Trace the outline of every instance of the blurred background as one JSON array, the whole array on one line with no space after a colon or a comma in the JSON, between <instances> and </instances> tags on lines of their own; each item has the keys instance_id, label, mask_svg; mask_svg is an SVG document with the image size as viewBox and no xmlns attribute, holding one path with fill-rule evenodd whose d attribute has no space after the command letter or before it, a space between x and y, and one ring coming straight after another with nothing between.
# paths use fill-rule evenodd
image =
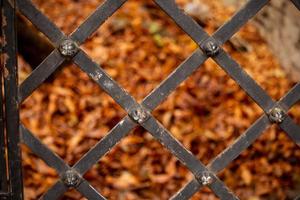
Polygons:
<instances>
[{"instance_id":1,"label":"blurred background","mask_svg":"<svg viewBox=\"0 0 300 200\"><path fill-rule=\"evenodd\" d=\"M85 52L134 97L140 102L150 92L196 49L197 45L162 11L150 0L129 0L82 45ZM104 91L74 64L66 62L40 87L21 105L21 119L24 125L70 165L74 164L94 145L110 131L126 114ZM219 66L209 59L156 109L153 114L167 129L206 165L227 147L250 126L263 112L246 94ZM273 99L278 100L300 80L300 13L289 0L272 0L263 10L224 45L225 49ZM136 128L95 165L84 176L96 189L109 199L121 200L146 199L168 199L190 180L194 177L181 163L147 132L141 128ZM293 199L300 194L300 149L274 124L265 131L263 135L224 170L218 176L243 200L274 200ZM33 0L34 4L68 35L72 32L101 4L102 0ZM22 16L18 14L19 72L20 84L54 48L49 41ZM247 1L235 0L176 0L177 4L211 34L229 19ZM23 145L23 158L25 193L26 200L38 199L58 178L58 174ZM218 198L205 187L195 195L193 199L213 200ZM299 103L288 112L296 123L300 124L300 105ZM84 199L77 191L71 190L62 198L71 200Z\"/></svg>"}]
</instances>

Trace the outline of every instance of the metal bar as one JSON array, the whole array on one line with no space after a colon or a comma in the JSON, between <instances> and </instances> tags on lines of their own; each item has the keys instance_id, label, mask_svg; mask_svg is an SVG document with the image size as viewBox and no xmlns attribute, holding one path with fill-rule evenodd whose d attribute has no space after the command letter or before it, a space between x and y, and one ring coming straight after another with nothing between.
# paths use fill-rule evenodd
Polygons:
<instances>
[{"instance_id":1,"label":"metal bar","mask_svg":"<svg viewBox=\"0 0 300 200\"><path fill-rule=\"evenodd\" d=\"M199 28L197 22L194 21L191 17L187 15L179 9L175 1L173 0L154 0L157 5L171 17L178 26L182 28L182 30L188 34L195 42L199 44L209 38L209 35L203 30Z\"/></svg>"},{"instance_id":2,"label":"metal bar","mask_svg":"<svg viewBox=\"0 0 300 200\"><path fill-rule=\"evenodd\" d=\"M7 167L6 156L6 149L5 124L4 122L5 118L4 109L3 104L4 106L3 86L4 88L3 81L3 74L4 64L2 54L3 43L1 43L1 50L0 77L0 192L6 192L8 191L7 182L7 170L6 165ZM3 26L2 21L3 23L2 17L3 13L3 9L0 10L1 14L0 18L1 17L0 21L1 25L0 37L3 38L2 27ZM3 0L0 0L1 8L2 8L3 4Z\"/></svg>"},{"instance_id":3,"label":"metal bar","mask_svg":"<svg viewBox=\"0 0 300 200\"><path fill-rule=\"evenodd\" d=\"M176 156L180 161L184 165L194 174L198 174L199 172L208 171L204 165L197 159L195 158L193 154L189 151L175 138L153 117L151 115L148 120L142 124L141 125L156 139L169 150L172 154Z\"/></svg>"},{"instance_id":4,"label":"metal bar","mask_svg":"<svg viewBox=\"0 0 300 200\"><path fill-rule=\"evenodd\" d=\"M55 169L62 178L64 174L67 170L71 169L60 157L53 152L38 139L34 137L32 133L22 125L20 125L20 130L22 137L22 142L28 146L31 150L35 154L39 157L49 166ZM98 194L98 198L92 198L95 199L101 199L102 195L99 193L90 185L88 183L84 178L80 177L81 184L80 185L84 183L84 186L80 186L82 187L89 188L89 192L85 194L84 192L83 194L85 197L86 195L96 197ZM59 188L60 191L67 190L68 188L64 186L60 186L55 188ZM55 194L58 195L59 197L59 194ZM54 198L53 196L52 199Z\"/></svg>"},{"instance_id":5,"label":"metal bar","mask_svg":"<svg viewBox=\"0 0 300 200\"><path fill-rule=\"evenodd\" d=\"M74 33L71 34L71 39L77 41L79 45L80 44L82 43L100 26L114 13L128 0L106 0L103 4L98 7L93 13L93 14L88 17L88 19L81 24Z\"/></svg>"},{"instance_id":6,"label":"metal bar","mask_svg":"<svg viewBox=\"0 0 300 200\"><path fill-rule=\"evenodd\" d=\"M190 75L194 72L201 63L206 56L203 56L199 48L170 75L155 89L143 100L142 105L151 111L155 109L168 95ZM137 126L127 115L101 140L88 152L74 165L74 168L82 174L83 174L114 146L132 130Z\"/></svg>"},{"instance_id":7,"label":"metal bar","mask_svg":"<svg viewBox=\"0 0 300 200\"><path fill-rule=\"evenodd\" d=\"M201 185L196 179L192 179L191 181L186 184L186 185L182 187L180 191L179 191L170 198L172 200L185 200L189 199L197 192L198 192Z\"/></svg>"},{"instance_id":8,"label":"metal bar","mask_svg":"<svg viewBox=\"0 0 300 200\"><path fill-rule=\"evenodd\" d=\"M121 139L128 135L128 133L132 130L137 126L129 117L130 116L126 116L102 139L95 145L74 165L74 169L80 173L81 174L83 174L87 172L89 168L90 168L113 147L119 143Z\"/></svg>"},{"instance_id":9,"label":"metal bar","mask_svg":"<svg viewBox=\"0 0 300 200\"><path fill-rule=\"evenodd\" d=\"M18 100L19 98L19 103L21 103L30 95L34 92L34 90L38 88L55 70L64 62L65 58L61 56L61 55L57 49L54 49L50 55L36 68L35 69L21 84L19 88L19 95Z\"/></svg>"},{"instance_id":10,"label":"metal bar","mask_svg":"<svg viewBox=\"0 0 300 200\"><path fill-rule=\"evenodd\" d=\"M80 50L79 51L73 59L74 63L79 66L81 70L82 70L90 77L108 94L124 109L128 112L129 112L131 108L135 106L136 104L133 98L108 75L99 65L92 61L84 51Z\"/></svg>"},{"instance_id":11,"label":"metal bar","mask_svg":"<svg viewBox=\"0 0 300 200\"><path fill-rule=\"evenodd\" d=\"M185 61L170 75L154 90L143 100L142 105L151 110L155 109L170 93L192 73L193 73L202 62L204 57L199 50L197 50ZM136 124L132 122L128 116L126 116L101 140L88 152L74 165L74 168L82 174L83 174L93 165L104 155L124 137L134 128L136 127Z\"/></svg>"},{"instance_id":12,"label":"metal bar","mask_svg":"<svg viewBox=\"0 0 300 200\"><path fill-rule=\"evenodd\" d=\"M91 77L95 81L120 105L129 113L133 107L139 107L139 104L126 92L108 75L95 63L83 52L79 51L73 59L75 63ZM169 132L165 132L165 136L162 138L167 138L170 140L171 146L167 146L166 140L163 140L165 146L166 145L169 150L177 157L182 154L186 156L179 157L180 161L191 169L195 175L205 170L204 165L202 165L203 168L201 168L200 162L190 153L182 146L167 133ZM225 195L232 196L232 199L238 199L234 197L217 177L215 177L217 183L222 186L223 190L213 191L218 195ZM178 155L176 150L171 148L175 148L183 147L178 150ZM155 136L157 137L159 136L164 133L158 133L160 134ZM196 169L191 166L197 166L197 169ZM156 124L154 119L153 123Z\"/></svg>"},{"instance_id":13,"label":"metal bar","mask_svg":"<svg viewBox=\"0 0 300 200\"><path fill-rule=\"evenodd\" d=\"M120 121L115 127L72 167L81 175L85 172L132 130L137 124L133 122L131 111L135 108L144 108L151 111L156 107L182 82L196 70L208 57L198 48L192 55L175 70L172 74L144 99L141 106L101 68L95 63L81 49L72 60L94 80L122 107L127 111L131 117L127 116ZM149 118L144 122L138 122L175 155L185 165L191 170L196 177L204 171L218 172L234 159L245 149L250 146L270 123L266 115L275 104L271 98L222 48L218 55L213 58L245 91L266 113L228 148L211 162L208 169L187 150L149 113ZM256 1L251 0L241 9L211 37L192 19L180 10L174 0L154 0L203 50L206 40L215 38L218 45L222 45L265 5L269 0ZM83 43L105 20L124 4L127 0L106 0L92 15L71 34L70 38L79 44ZM57 46L65 36L56 26L27 0L17 0L24 14ZM30 95L65 59L57 57L44 61L20 87L20 102ZM24 140L31 148L51 166L58 169L62 175L71 168L58 157L29 132L25 130ZM293 122L288 115L279 126L299 145L300 137L300 127ZM210 186L214 193L222 199L237 199L213 173L215 180ZM195 178L176 195L173 199L188 199L202 186ZM59 181L45 193L41 199L57 199L68 189L61 180ZM84 180L76 189L89 199L106 199ZM279 103L286 109L299 101L299 85L296 85ZM299 9L299 1L292 0ZM45 153L38 152L46 149Z\"/></svg>"},{"instance_id":14,"label":"metal bar","mask_svg":"<svg viewBox=\"0 0 300 200\"><path fill-rule=\"evenodd\" d=\"M155 108L161 101L158 99L160 98L164 99L166 95L167 88L174 88L168 92L170 92L178 86L176 84L172 85L172 83L176 83L176 81L180 82L179 80L182 76L184 80L186 78L182 74L190 72L187 69L191 64L193 69L197 65L200 65L206 61L207 56L201 53L198 48L192 55L191 57L181 64L183 67L178 69L172 78L168 79L159 86L161 88L154 91L148 96L143 105L151 110ZM184 20L177 19L177 16L181 16L184 14L180 14L181 10L177 8L176 4L172 3L172 0L167 0L172 5L172 9L168 8L167 1L162 0L157 0L155 1L173 20L177 20L175 22L185 31L186 24L194 25L199 27L198 24L195 24L192 19L187 16L184 16ZM248 3L243 10L237 12L237 13L233 18L234 21L238 21L239 17L237 16L243 15L246 10L253 6L253 0ZM230 27L231 21L228 21L224 26L219 29L214 33L213 37L217 37L222 31L224 34L223 28ZM190 34L191 38L192 36L196 42L200 43L203 41L207 40L207 35L203 33L203 38L197 39L199 37ZM227 32L228 36L225 37L229 38L239 29L235 29L235 32ZM222 44L227 41L221 38L218 42ZM248 19L252 16L247 14L247 18L244 18L245 21L250 20ZM180 69L181 73L177 73ZM204 32L200 30L201 33ZM194 63L197 63L195 66ZM258 10L255 11L258 12Z\"/></svg>"},{"instance_id":15,"label":"metal bar","mask_svg":"<svg viewBox=\"0 0 300 200\"><path fill-rule=\"evenodd\" d=\"M76 189L85 197L88 199L95 200L105 200L107 199L103 196L96 190L92 187L91 186L88 182L84 180Z\"/></svg>"},{"instance_id":16,"label":"metal bar","mask_svg":"<svg viewBox=\"0 0 300 200\"><path fill-rule=\"evenodd\" d=\"M216 157L208 164L208 168L214 173L218 173L226 167L230 163L234 160L259 137L265 129L267 129L271 124L266 114L264 114L249 128L238 138L237 138L233 144L228 147ZM194 178L172 197L172 199L182 199L180 198L187 199L194 195L202 186L196 183L197 182ZM290 95L295 94L295 92L299 90L298 84L290 90L277 104L281 105L285 102L290 99ZM294 104L290 104L287 108L287 110L291 108ZM287 127L289 125L284 125ZM300 132L298 132L298 136L299 134Z\"/></svg>"},{"instance_id":17,"label":"metal bar","mask_svg":"<svg viewBox=\"0 0 300 200\"><path fill-rule=\"evenodd\" d=\"M300 9L300 0L291 0L294 5L298 8L299 11Z\"/></svg>"},{"instance_id":18,"label":"metal bar","mask_svg":"<svg viewBox=\"0 0 300 200\"><path fill-rule=\"evenodd\" d=\"M256 82L252 80L248 74L242 70L240 66L228 55L227 55L225 51L221 49L219 54L213 58L219 65L223 66L223 69L231 76L232 76L239 85L265 110L269 110L272 106L272 101L270 97L258 86ZM204 42L210 38L204 31L201 26L196 23L190 16L184 15L182 11L178 7L174 1L170 0L154 0L176 23L193 38L193 40L199 44L203 49ZM213 38L220 38L216 41L220 44L223 44L227 40L244 24L256 13L268 2L265 0L259 1L259 5L256 0L250 0L242 9L238 11L234 17L219 29L213 34ZM203 38L200 38L189 33L191 30L193 34L194 33L202 34ZM235 30L231 27L236 26Z\"/></svg>"},{"instance_id":19,"label":"metal bar","mask_svg":"<svg viewBox=\"0 0 300 200\"><path fill-rule=\"evenodd\" d=\"M263 115L248 129L238 138L236 140L233 144L228 147L220 154L212 160L208 166L208 168L212 171L216 173L220 172L223 169L231 162L239 156L242 151L243 151L251 145L263 132L270 124L268 117L265 115Z\"/></svg>"},{"instance_id":20,"label":"metal bar","mask_svg":"<svg viewBox=\"0 0 300 200\"><path fill-rule=\"evenodd\" d=\"M5 99L6 123L7 144L8 150L9 181L10 183L11 200L23 200L23 189L22 172L21 155L19 143L20 141L19 128L19 114L17 98L18 98L18 70L17 65L16 42L15 19L15 1L12 6L7 0L3 0L3 19L6 23L3 26L3 35L5 38L3 50L3 58L5 74L4 73Z\"/></svg>"},{"instance_id":21,"label":"metal bar","mask_svg":"<svg viewBox=\"0 0 300 200\"><path fill-rule=\"evenodd\" d=\"M120 105L128 112L130 113L132 108L139 107L137 102L125 91L108 75L95 63L85 54L83 52L79 52L73 60L80 67L102 87L106 92L108 94ZM170 134L168 131L151 116L145 123L141 124L148 131L165 146L170 150L172 154L179 158L180 161L185 165L196 175L206 170L204 165L198 160L187 150L174 138ZM233 199L237 199L226 187L217 177L214 177L216 184L222 185L223 190L220 189L215 191L214 192L218 195L229 197Z\"/></svg>"},{"instance_id":22,"label":"metal bar","mask_svg":"<svg viewBox=\"0 0 300 200\"><path fill-rule=\"evenodd\" d=\"M232 59L224 50L220 49L220 51L218 55L213 58L222 69L227 72L228 75L233 79L234 79L237 84L254 100L265 112L269 112L269 110L273 107L275 103L267 93L250 77L235 60Z\"/></svg>"},{"instance_id":23,"label":"metal bar","mask_svg":"<svg viewBox=\"0 0 300 200\"><path fill-rule=\"evenodd\" d=\"M43 63L39 66L37 70L33 73L31 75L28 79L25 80L24 84L22 84L20 88L21 93L20 98L20 102L22 101L32 93L51 73L55 71L56 67L58 67L60 63L58 62L62 62L64 59L59 60L60 59L56 58L51 59L43 61L50 64L50 65L46 70L46 74L43 69L48 66ZM30 10L31 8L32 12L27 13L27 17L29 17L32 22L43 32L45 31L39 27L42 25L38 23L41 23L35 19L33 15L29 15L32 13L35 13L35 15L41 15L43 16L42 21L42 23L46 24L50 27L55 30L59 30L54 28L55 25L51 24L47 18L43 15L33 6L31 2L27 1L25 2L27 6ZM99 11L98 9L97 13L95 13L90 17L88 19L78 30L72 34L82 35L80 32L86 30L87 26L87 25L91 25L91 23L96 23L95 19L98 17ZM94 27L90 27L90 33L96 29L97 28L94 24ZM54 65L50 62L55 62L59 63ZM104 6L100 6L100 11L102 8L102 12ZM99 25L104 22L104 18L99 24ZM83 36L88 37L88 36L83 33ZM82 41L86 38L80 38ZM109 12L111 13L107 15L110 15L114 12ZM107 81L102 84L106 83L110 80L106 80ZM30 144L33 144L28 142L31 140L26 141ZM27 10L23 11L25 14ZM51 37L48 39L53 40ZM82 29L83 26L86 29ZM35 148L35 145L31 147ZM106 5L110 5L108 4L103 4ZM108 2L112 2L114 1L110 1ZM31 83L33 82L34 84ZM47 193L46 196L47 198Z\"/></svg>"},{"instance_id":24,"label":"metal bar","mask_svg":"<svg viewBox=\"0 0 300 200\"><path fill-rule=\"evenodd\" d=\"M175 138L153 117L151 116L145 123L141 124L149 133L168 149L172 154L178 158L180 162L188 168L195 176L209 170L188 150ZM216 195L222 199L226 199L231 200L238 199L225 185L215 174L211 174L214 180L209 186L213 191Z\"/></svg>"},{"instance_id":25,"label":"metal bar","mask_svg":"<svg viewBox=\"0 0 300 200\"><path fill-rule=\"evenodd\" d=\"M209 38L209 35L202 29L200 25L193 20L190 16L184 14L178 7L173 0L155 0L159 7L174 20L180 28L188 34L196 43L201 44ZM223 44L230 38L252 17L266 4L268 0L264 0L258 1L254 0L250 0L247 4L234 15L231 20L228 21L215 32L212 37L217 39L218 43L221 45ZM228 30L232 28L232 30ZM235 25L236 27L232 26Z\"/></svg>"},{"instance_id":26,"label":"metal bar","mask_svg":"<svg viewBox=\"0 0 300 200\"><path fill-rule=\"evenodd\" d=\"M202 53L200 49L198 49L193 52L191 56L189 57L176 68L170 75L153 90L150 94L145 97L142 103L143 106L148 109L152 111L169 96L174 90L194 72L201 67L201 66L207 58L207 56Z\"/></svg>"},{"instance_id":27,"label":"metal bar","mask_svg":"<svg viewBox=\"0 0 300 200\"><path fill-rule=\"evenodd\" d=\"M235 159L259 137L262 133L269 125L270 123L268 118L264 115L258 119L247 131L238 138L237 138L233 144L228 147L208 164L208 168L215 173L217 173L224 169L225 167ZM187 184L170 199L187 199L194 195L202 186L199 184L195 182L198 182L194 179Z\"/></svg>"},{"instance_id":28,"label":"metal bar","mask_svg":"<svg viewBox=\"0 0 300 200\"><path fill-rule=\"evenodd\" d=\"M265 113L269 112L271 108L275 106L275 102L271 98L249 75L241 68L239 64L232 59L229 55L222 50L220 52L214 59L235 81L235 82L239 84L250 97L263 109ZM279 124L279 127L286 132L289 137L300 147L300 126L298 125L287 115L283 122ZM292 92L299 88L296 86ZM290 99L291 97L289 94L288 96Z\"/></svg>"},{"instance_id":29,"label":"metal bar","mask_svg":"<svg viewBox=\"0 0 300 200\"><path fill-rule=\"evenodd\" d=\"M269 2L269 0L258 0L260 1L254 0L249 0L243 7L236 12L236 13L229 21L219 28L213 36L220 44L222 44L229 40L239 29L243 26Z\"/></svg>"},{"instance_id":30,"label":"metal bar","mask_svg":"<svg viewBox=\"0 0 300 200\"><path fill-rule=\"evenodd\" d=\"M53 168L59 173L63 171L68 170L69 168L61 158L45 146L40 140L33 136L33 134L21 124L20 126L20 130L22 142L28 146L31 150L32 152L38 156L43 160L44 160L47 165Z\"/></svg>"},{"instance_id":31,"label":"metal bar","mask_svg":"<svg viewBox=\"0 0 300 200\"><path fill-rule=\"evenodd\" d=\"M54 23L53 23L35 7L30 0L16 0L18 10L31 21L34 26L35 26L57 46L61 43L60 42L65 36L60 29L58 29Z\"/></svg>"},{"instance_id":32,"label":"metal bar","mask_svg":"<svg viewBox=\"0 0 300 200\"><path fill-rule=\"evenodd\" d=\"M300 146L300 126L296 124L290 116L287 116L283 122L279 124L279 127L284 131L285 131L290 138L299 146Z\"/></svg>"},{"instance_id":33,"label":"metal bar","mask_svg":"<svg viewBox=\"0 0 300 200\"><path fill-rule=\"evenodd\" d=\"M62 56L58 50L54 49L50 55L40 64L20 86L20 91L19 102L22 102L37 88L61 65L66 58ZM87 34L92 34L99 26L121 6L126 0L120 0L116 1L108 0L107 1L97 8L97 9L82 25L78 27L76 31L71 34L70 38L74 39L76 43L80 44L86 40L90 36ZM67 37L60 31L55 24L54 24L34 6L30 0L18 0L18 7L21 12L43 33L55 44L57 48L58 48L63 39ZM111 11L110 10L106 11L109 7L113 7Z\"/></svg>"},{"instance_id":34,"label":"metal bar","mask_svg":"<svg viewBox=\"0 0 300 200\"><path fill-rule=\"evenodd\" d=\"M300 83L298 83L290 90L291 91L287 93L280 101L281 101L281 105L282 105L287 108L290 108L291 107L298 102L299 102L300 98Z\"/></svg>"},{"instance_id":35,"label":"metal bar","mask_svg":"<svg viewBox=\"0 0 300 200\"><path fill-rule=\"evenodd\" d=\"M62 195L64 193L68 190L68 186L67 188L64 183L60 180L58 181L45 193L38 199L41 200L54 200L59 199Z\"/></svg>"},{"instance_id":36,"label":"metal bar","mask_svg":"<svg viewBox=\"0 0 300 200\"><path fill-rule=\"evenodd\" d=\"M0 191L7 191L7 173L6 164L7 166L6 157L6 141L5 133L4 114L3 107L4 103L3 98L3 93L2 89L3 85L2 80L2 71L1 69L0 72ZM2 70L3 64L1 61L1 68ZM1 60L2 61L2 57Z\"/></svg>"}]
</instances>

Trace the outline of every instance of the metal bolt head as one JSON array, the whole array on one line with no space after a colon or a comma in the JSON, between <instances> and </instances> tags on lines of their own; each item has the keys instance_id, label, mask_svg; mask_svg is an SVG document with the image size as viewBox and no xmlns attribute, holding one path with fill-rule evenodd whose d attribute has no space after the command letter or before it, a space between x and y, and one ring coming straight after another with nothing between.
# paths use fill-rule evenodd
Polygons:
<instances>
[{"instance_id":1,"label":"metal bolt head","mask_svg":"<svg viewBox=\"0 0 300 200\"><path fill-rule=\"evenodd\" d=\"M67 57L71 57L75 55L77 53L78 49L78 45L73 41L69 39L64 39L66 40L62 41L59 47L59 50L62 55Z\"/></svg>"},{"instance_id":2,"label":"metal bolt head","mask_svg":"<svg viewBox=\"0 0 300 200\"><path fill-rule=\"evenodd\" d=\"M209 40L204 44L203 49L205 52L207 56L213 56L217 55L220 49L218 45L215 41Z\"/></svg>"},{"instance_id":3,"label":"metal bolt head","mask_svg":"<svg viewBox=\"0 0 300 200\"><path fill-rule=\"evenodd\" d=\"M196 176L196 178L203 186L207 186L211 184L212 184L213 180L213 177L210 172L206 171L204 172L203 172L200 174Z\"/></svg>"},{"instance_id":4,"label":"metal bolt head","mask_svg":"<svg viewBox=\"0 0 300 200\"><path fill-rule=\"evenodd\" d=\"M275 123L279 123L283 122L283 121L285 118L286 114L282 108L278 107L274 107L274 108L270 110L269 114L269 118L271 122Z\"/></svg>"},{"instance_id":5,"label":"metal bolt head","mask_svg":"<svg viewBox=\"0 0 300 200\"><path fill-rule=\"evenodd\" d=\"M132 109L132 111L130 113L131 118L136 122L138 123L142 123L146 121L147 120L149 116L147 112L148 111L143 110L145 109L139 108L135 108L137 109Z\"/></svg>"},{"instance_id":6,"label":"metal bolt head","mask_svg":"<svg viewBox=\"0 0 300 200\"><path fill-rule=\"evenodd\" d=\"M80 180L79 174L76 172L72 170L69 170L64 173L66 174L64 174L62 179L64 183L67 187L75 187L79 184Z\"/></svg>"},{"instance_id":7,"label":"metal bolt head","mask_svg":"<svg viewBox=\"0 0 300 200\"><path fill-rule=\"evenodd\" d=\"M205 186L210 185L213 181L213 180L212 176L208 173L203 173L200 180L202 185Z\"/></svg>"}]
</instances>

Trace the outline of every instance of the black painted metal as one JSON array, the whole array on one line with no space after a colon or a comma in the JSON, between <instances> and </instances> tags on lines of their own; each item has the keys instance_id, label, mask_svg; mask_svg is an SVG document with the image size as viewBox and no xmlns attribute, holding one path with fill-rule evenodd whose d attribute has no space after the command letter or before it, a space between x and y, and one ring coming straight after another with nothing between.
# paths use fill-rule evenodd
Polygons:
<instances>
[{"instance_id":1,"label":"black painted metal","mask_svg":"<svg viewBox=\"0 0 300 200\"><path fill-rule=\"evenodd\" d=\"M18 75L17 64L16 49L17 47L16 42L15 19L15 2L13 1L9 2L5 0L3 2L2 22L3 40L2 56L3 64L3 71L5 99L5 106L6 138L8 153L7 152L8 166L9 190L11 199L18 200L23 198L22 172L22 168L20 150L19 118L18 99Z\"/></svg>"},{"instance_id":2,"label":"black painted metal","mask_svg":"<svg viewBox=\"0 0 300 200\"><path fill-rule=\"evenodd\" d=\"M2 82L3 84L3 77L2 79L3 70L0 70L0 192L8 191L7 190L7 182L6 163L6 154L5 156L6 148L4 126L5 126L4 121L4 109L3 105L4 105ZM2 9L1 10L1 18L0 16L1 28L2 26ZM3 66L3 59L1 59L1 66ZM0 2L2 8L3 3L3 1L2 0ZM0 37L2 38L2 30L0 33ZM2 47L3 45L1 43L1 53L2 51ZM1 193L0 195L1 197Z\"/></svg>"},{"instance_id":3,"label":"black painted metal","mask_svg":"<svg viewBox=\"0 0 300 200\"><path fill-rule=\"evenodd\" d=\"M1 198L1 193L7 192L8 186L7 188L8 180L7 169L6 164L7 166L6 151L6 140L5 133L4 112L3 107L4 103L2 87L3 80L2 79L2 71L0 71L0 106L1 104L0 109L0 196Z\"/></svg>"},{"instance_id":4,"label":"black painted metal","mask_svg":"<svg viewBox=\"0 0 300 200\"><path fill-rule=\"evenodd\" d=\"M141 126L168 149L183 164L193 173L195 178L174 195L171 199L190 199L202 186L207 186L221 199L238 199L218 177L217 173L224 169L228 164L236 158L258 138L266 128L275 122L298 145L300 145L300 128L286 113L292 106L300 100L300 83L290 90L280 101L276 102L244 71L242 67L223 50L222 45L227 41L260 10L267 4L269 0L250 0L226 23L210 36L191 18L178 8L174 0L153 0L165 12L200 46L156 88L140 104L115 81L80 48L81 44L115 12L124 4L127 0L107 0L76 30L68 37L59 29L28 0L15 0L17 9L25 16L43 33L51 40L56 47L52 52L31 74L18 88L17 83L17 76L14 28L14 0L2 0L4 11L3 15L7 20L7 25L2 28L5 37L8 43L3 50L10 55L9 59L2 64L8 69L8 76L4 76L6 115L7 122L6 127L7 136L10 189L10 199L17 200L22 198L22 185L20 155L18 146L20 138L18 134L20 130L22 142L26 145L38 156L58 172L60 178L40 199L58 199L70 188L74 188L88 199L106 199L91 186L82 176L103 156L133 129L137 126ZM68 165L21 124L18 131L19 123L18 105L22 102L52 74L66 59L71 60L90 77L128 113L117 125L72 167ZM264 110L264 114L230 146L215 158L206 166L200 161L178 141L174 138L170 132L152 116L151 112L171 94L179 84L185 80L209 58L210 57ZM298 9L300 4L299 0L290 0ZM3 148L6 144L0 144ZM0 193L0 197L6 195Z\"/></svg>"}]
</instances>

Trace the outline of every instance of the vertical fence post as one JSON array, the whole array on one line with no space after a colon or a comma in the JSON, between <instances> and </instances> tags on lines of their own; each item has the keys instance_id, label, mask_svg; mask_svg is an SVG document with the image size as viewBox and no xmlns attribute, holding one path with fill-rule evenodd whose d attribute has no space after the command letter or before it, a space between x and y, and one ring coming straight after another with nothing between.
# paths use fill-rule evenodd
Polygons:
<instances>
[{"instance_id":1,"label":"vertical fence post","mask_svg":"<svg viewBox=\"0 0 300 200\"><path fill-rule=\"evenodd\" d=\"M6 144L5 140L6 140L4 133L5 135L4 128L4 118L3 107L4 103L3 98L3 66L2 53L3 41L1 44L1 61L0 66L1 64L0 73L0 193L4 193L7 192L7 183L6 158ZM1 25L2 28L2 21L3 23L2 16L2 9L1 9L0 13L1 13L0 19ZM1 27L0 36L2 38L3 38L2 29ZM3 4L3 0L0 0L1 8L2 8Z\"/></svg>"},{"instance_id":2,"label":"vertical fence post","mask_svg":"<svg viewBox=\"0 0 300 200\"><path fill-rule=\"evenodd\" d=\"M21 158L20 143L19 120L18 95L18 79L17 56L16 50L17 46L16 41L15 18L15 0L3 0L2 31L3 29L3 51L2 53L4 69L3 68L5 101L6 135L7 140L9 176L10 194L11 200L23 200L23 192L22 169Z\"/></svg>"},{"instance_id":3,"label":"vertical fence post","mask_svg":"<svg viewBox=\"0 0 300 200\"><path fill-rule=\"evenodd\" d=\"M7 192L7 173L6 164L7 166L6 157L6 142L4 122L4 117L3 104L4 106L3 95L3 73L2 66L3 68L2 58L1 61L0 80L0 193L4 193ZM2 51L2 47L1 45L1 49ZM2 33L1 36L2 38Z\"/></svg>"},{"instance_id":4,"label":"vertical fence post","mask_svg":"<svg viewBox=\"0 0 300 200\"><path fill-rule=\"evenodd\" d=\"M4 89L3 80L3 74L4 64L2 56L3 48L4 45L2 41L1 43L1 58L0 62L1 60L0 66L1 64L0 73L0 194L2 195L6 195L8 191L8 180L7 169L6 144L5 129L4 118L5 120L4 113L4 100L3 87ZM0 14L1 29L0 33L0 37L3 38L2 25L3 20L2 15L2 10L4 9L1 9ZM3 0L0 0L1 8L3 7Z\"/></svg>"}]
</instances>

